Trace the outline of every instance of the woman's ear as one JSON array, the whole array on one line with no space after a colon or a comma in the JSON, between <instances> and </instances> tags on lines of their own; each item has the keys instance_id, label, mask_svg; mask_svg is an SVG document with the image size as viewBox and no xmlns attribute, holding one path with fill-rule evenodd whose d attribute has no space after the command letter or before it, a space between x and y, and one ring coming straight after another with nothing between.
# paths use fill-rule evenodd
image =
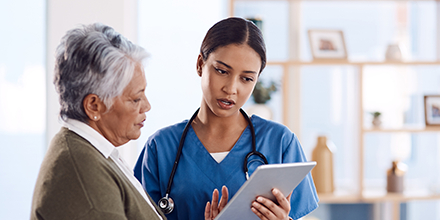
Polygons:
<instances>
[{"instance_id":1,"label":"woman's ear","mask_svg":"<svg viewBox=\"0 0 440 220\"><path fill-rule=\"evenodd\" d=\"M97 122L96 121L100 120L102 112L105 112L105 108L106 108L104 104L99 97L95 94L90 94L86 96L83 101L83 105L85 112L89 118L90 122L91 121Z\"/></svg>"},{"instance_id":2,"label":"woman's ear","mask_svg":"<svg viewBox=\"0 0 440 220\"><path fill-rule=\"evenodd\" d=\"M199 76L202 76L202 68L204 63L203 58L201 54L199 54L197 60L197 67L196 65L197 72Z\"/></svg>"}]
</instances>

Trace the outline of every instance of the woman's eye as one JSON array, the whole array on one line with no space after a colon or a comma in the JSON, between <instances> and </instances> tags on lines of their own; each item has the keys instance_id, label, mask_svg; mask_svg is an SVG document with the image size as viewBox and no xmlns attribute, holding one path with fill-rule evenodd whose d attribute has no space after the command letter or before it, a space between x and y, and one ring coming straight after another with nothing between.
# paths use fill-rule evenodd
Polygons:
<instances>
[{"instance_id":1,"label":"woman's eye","mask_svg":"<svg viewBox=\"0 0 440 220\"><path fill-rule=\"evenodd\" d=\"M137 103L141 100L140 98L138 99L132 100L136 103Z\"/></svg>"},{"instance_id":2,"label":"woman's eye","mask_svg":"<svg viewBox=\"0 0 440 220\"><path fill-rule=\"evenodd\" d=\"M255 80L253 78L245 77L243 79L248 82L252 82Z\"/></svg>"},{"instance_id":3,"label":"woman's eye","mask_svg":"<svg viewBox=\"0 0 440 220\"><path fill-rule=\"evenodd\" d=\"M221 69L215 68L216 71L221 74L226 74L227 72Z\"/></svg>"}]
</instances>

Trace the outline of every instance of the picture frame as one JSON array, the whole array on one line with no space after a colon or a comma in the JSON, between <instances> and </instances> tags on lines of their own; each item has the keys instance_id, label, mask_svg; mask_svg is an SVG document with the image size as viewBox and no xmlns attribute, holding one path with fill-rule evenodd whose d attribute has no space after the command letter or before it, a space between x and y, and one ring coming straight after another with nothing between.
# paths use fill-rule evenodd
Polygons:
<instances>
[{"instance_id":1,"label":"picture frame","mask_svg":"<svg viewBox=\"0 0 440 220\"><path fill-rule=\"evenodd\" d=\"M425 122L426 126L440 126L440 95L425 95L424 98L425 119Z\"/></svg>"},{"instance_id":2,"label":"picture frame","mask_svg":"<svg viewBox=\"0 0 440 220\"><path fill-rule=\"evenodd\" d=\"M311 52L314 60L347 60L347 54L343 32L344 31L338 30L312 30L308 30L309 41Z\"/></svg>"}]
</instances>

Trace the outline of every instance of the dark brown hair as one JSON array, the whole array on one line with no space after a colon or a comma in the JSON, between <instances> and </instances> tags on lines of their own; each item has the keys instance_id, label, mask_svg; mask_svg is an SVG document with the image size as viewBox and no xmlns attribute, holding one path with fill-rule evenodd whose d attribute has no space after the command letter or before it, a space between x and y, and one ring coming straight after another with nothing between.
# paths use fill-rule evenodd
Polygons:
<instances>
[{"instance_id":1,"label":"dark brown hair","mask_svg":"<svg viewBox=\"0 0 440 220\"><path fill-rule=\"evenodd\" d=\"M230 17L222 20L213 25L208 31L201 45L200 52L204 61L206 61L211 53L220 47L226 46L231 44L235 44L239 45L246 44L250 46L254 51L258 53L261 59L261 63L260 74L266 66L266 50L264 41L262 33L258 27L252 22L242 18L234 17Z\"/></svg>"}]
</instances>

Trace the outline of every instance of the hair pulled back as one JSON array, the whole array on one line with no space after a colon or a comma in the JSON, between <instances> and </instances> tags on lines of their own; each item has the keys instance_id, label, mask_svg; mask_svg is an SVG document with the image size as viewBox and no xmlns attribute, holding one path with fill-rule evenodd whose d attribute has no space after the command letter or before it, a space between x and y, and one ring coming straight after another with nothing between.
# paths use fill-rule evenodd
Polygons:
<instances>
[{"instance_id":1,"label":"hair pulled back","mask_svg":"<svg viewBox=\"0 0 440 220\"><path fill-rule=\"evenodd\" d=\"M258 53L261 59L261 67L259 73L262 72L266 65L266 49L262 33L258 27L252 22L244 19L236 17L231 17L222 20L213 25L208 31L202 43L200 50L203 60L206 61L211 53L220 47L227 46L231 44L241 45L246 44L251 47L254 51Z\"/></svg>"}]
</instances>

